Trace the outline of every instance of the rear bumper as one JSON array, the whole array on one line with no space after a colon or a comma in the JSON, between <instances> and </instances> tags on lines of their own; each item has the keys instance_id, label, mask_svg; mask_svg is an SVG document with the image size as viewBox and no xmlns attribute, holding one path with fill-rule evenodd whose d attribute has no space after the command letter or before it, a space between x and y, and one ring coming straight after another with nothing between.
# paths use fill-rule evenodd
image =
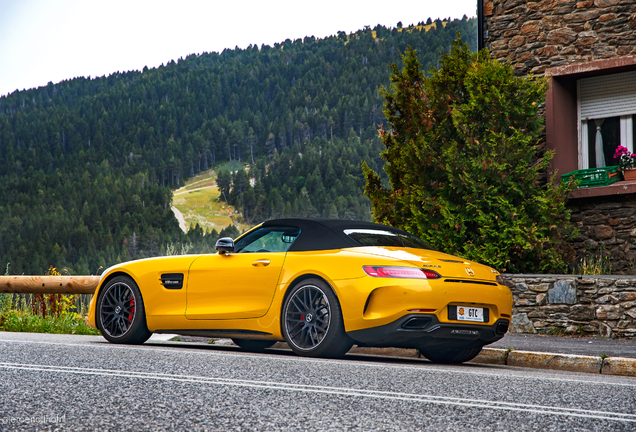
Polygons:
<instances>
[{"instance_id":1,"label":"rear bumper","mask_svg":"<svg viewBox=\"0 0 636 432\"><path fill-rule=\"evenodd\" d=\"M509 321L505 319L499 319L492 325L457 323L440 323L435 314L409 314L391 323L378 327L346 332L359 346L416 348L424 346L428 347L460 345L465 348L470 348L487 345L501 339L508 330Z\"/></svg>"}]
</instances>

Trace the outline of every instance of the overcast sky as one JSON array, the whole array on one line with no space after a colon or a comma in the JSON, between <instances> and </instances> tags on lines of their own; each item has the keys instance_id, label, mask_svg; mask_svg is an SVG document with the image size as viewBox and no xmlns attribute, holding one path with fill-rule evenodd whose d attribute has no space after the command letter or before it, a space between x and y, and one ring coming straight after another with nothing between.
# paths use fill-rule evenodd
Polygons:
<instances>
[{"instance_id":1,"label":"overcast sky","mask_svg":"<svg viewBox=\"0 0 636 432\"><path fill-rule=\"evenodd\" d=\"M212 52L235 47L244 48L252 44L262 45L311 36L321 38L343 31L348 33L379 24L394 27L400 20L405 26L432 18L460 18L465 14L469 17L475 16L477 0L380 0L323 0L310 2L269 0L247 1L193 1L75 0L0 0L0 97L18 90L42 86L79 76L103 76L117 71L140 70L145 66L151 68L193 53Z\"/></svg>"}]
</instances>

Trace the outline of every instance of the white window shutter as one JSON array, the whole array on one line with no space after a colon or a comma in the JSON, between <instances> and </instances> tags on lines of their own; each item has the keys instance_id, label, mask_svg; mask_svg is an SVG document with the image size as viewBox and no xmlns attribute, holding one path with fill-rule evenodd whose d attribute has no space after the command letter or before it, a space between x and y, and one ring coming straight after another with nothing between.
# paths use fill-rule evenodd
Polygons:
<instances>
[{"instance_id":1,"label":"white window shutter","mask_svg":"<svg viewBox=\"0 0 636 432\"><path fill-rule=\"evenodd\" d=\"M579 79L580 120L621 116L636 114L636 71Z\"/></svg>"}]
</instances>

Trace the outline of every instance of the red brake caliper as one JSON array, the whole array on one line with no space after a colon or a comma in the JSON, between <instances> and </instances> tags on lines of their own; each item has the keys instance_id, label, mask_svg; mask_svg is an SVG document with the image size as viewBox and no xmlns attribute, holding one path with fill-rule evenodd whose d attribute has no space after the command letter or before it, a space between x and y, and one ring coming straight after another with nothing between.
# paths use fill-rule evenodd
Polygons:
<instances>
[{"instance_id":1,"label":"red brake caliper","mask_svg":"<svg viewBox=\"0 0 636 432\"><path fill-rule=\"evenodd\" d=\"M132 300L131 298L130 305L131 309L130 312L131 312L128 317L129 320L131 320L133 319L133 315L131 314L134 314L135 310L134 301L134 297Z\"/></svg>"}]
</instances>

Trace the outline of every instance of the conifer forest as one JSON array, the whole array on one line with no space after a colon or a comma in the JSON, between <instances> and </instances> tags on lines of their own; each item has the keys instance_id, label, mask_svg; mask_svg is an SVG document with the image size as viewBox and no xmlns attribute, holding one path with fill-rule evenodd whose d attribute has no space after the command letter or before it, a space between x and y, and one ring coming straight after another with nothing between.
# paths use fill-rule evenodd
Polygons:
<instances>
[{"instance_id":1,"label":"conifer forest","mask_svg":"<svg viewBox=\"0 0 636 432\"><path fill-rule=\"evenodd\" d=\"M307 37L275 44L194 55L170 61L161 67L140 71L116 72L104 77L81 77L0 97L0 267L9 274L42 274L51 264L72 274L100 274L102 269L122 261L165 254L187 243L190 254L212 252L219 235L238 236L237 228L206 232L198 226L183 234L171 209L172 193L187 179L227 161L238 161L246 168L232 172L218 169L218 187L229 204L236 208L245 224L255 224L270 218L307 216L371 220L371 204L363 193L365 179L360 165L364 161L376 172L383 173L382 144L378 136L378 125L386 125L380 86L387 86L392 62L401 67L401 56L409 46L416 50L424 71L437 64L440 52L447 52L458 34L476 51L476 19L465 19L446 22L427 20L405 28L367 27L352 34L341 33L322 39Z\"/></svg>"}]
</instances>

